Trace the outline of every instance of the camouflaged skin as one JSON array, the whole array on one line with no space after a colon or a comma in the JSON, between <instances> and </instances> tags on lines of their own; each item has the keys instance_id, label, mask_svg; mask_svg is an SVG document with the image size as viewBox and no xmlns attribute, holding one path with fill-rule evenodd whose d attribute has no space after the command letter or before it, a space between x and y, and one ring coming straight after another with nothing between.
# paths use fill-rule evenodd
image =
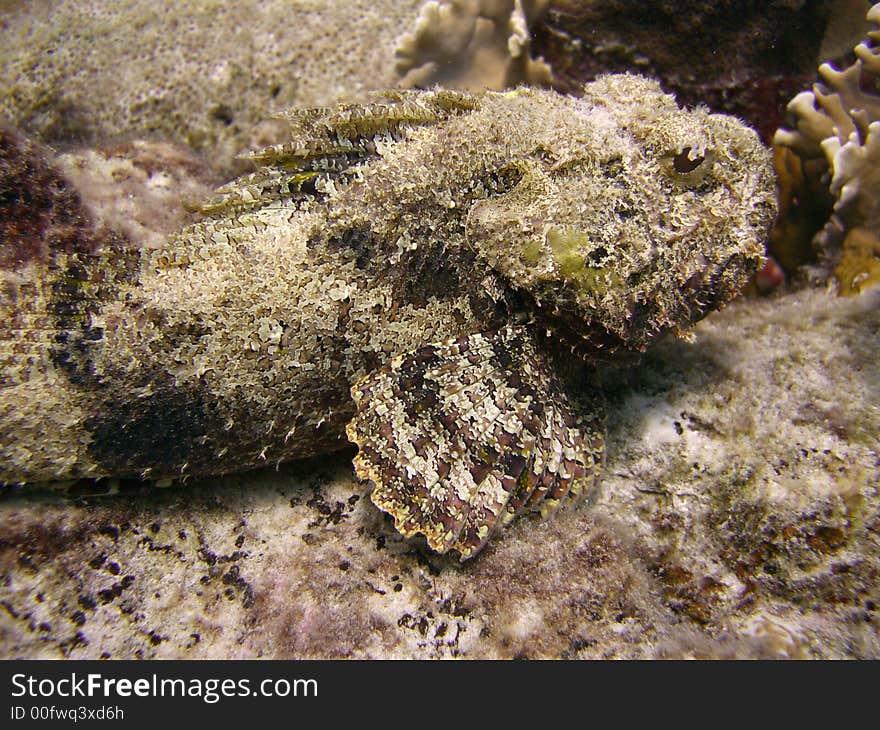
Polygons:
<instances>
[{"instance_id":1,"label":"camouflaged skin","mask_svg":"<svg viewBox=\"0 0 880 730\"><path fill-rule=\"evenodd\" d=\"M19 483L107 476L168 479L241 470L335 449L349 436L363 448L357 470L376 484L376 503L393 513L402 531L426 533L435 549L473 554L502 517L589 485L601 456L600 414L579 415L555 382L562 354L585 364L644 348L662 332L679 332L732 297L761 263L764 238L776 208L770 158L754 133L732 118L681 109L652 82L635 76L608 76L586 86L583 99L530 89L472 95L453 91L387 92L368 105L290 112L291 141L253 155L260 169L224 187L205 207L205 217L157 250L58 253L51 261L23 259L3 275L0 311L0 482ZM451 472L429 488L441 504L421 504L432 477L416 468L408 444L439 438L438 422L409 418L421 395L400 384L432 380L446 395L459 386L475 408L440 397L437 408L458 448L442 450ZM478 392L505 392L489 415ZM415 363L447 376L407 374ZM396 414L390 435L376 408ZM508 438L527 465L509 455Z\"/></svg>"},{"instance_id":2,"label":"camouflaged skin","mask_svg":"<svg viewBox=\"0 0 880 730\"><path fill-rule=\"evenodd\" d=\"M359 412L348 428L349 438L360 447L354 463L359 477L373 484L372 501L395 518L395 527L407 538L422 532L433 550L442 553L455 548L465 560L480 551L495 530L522 512L539 509L546 517L569 495L580 495L592 486L604 461L604 421L599 397L589 404L583 397L589 390L589 382L576 382L573 394L567 391L548 352L555 348L537 344L532 328L510 325L497 332L477 334L394 358L390 364L358 383L352 391Z\"/></svg>"}]
</instances>

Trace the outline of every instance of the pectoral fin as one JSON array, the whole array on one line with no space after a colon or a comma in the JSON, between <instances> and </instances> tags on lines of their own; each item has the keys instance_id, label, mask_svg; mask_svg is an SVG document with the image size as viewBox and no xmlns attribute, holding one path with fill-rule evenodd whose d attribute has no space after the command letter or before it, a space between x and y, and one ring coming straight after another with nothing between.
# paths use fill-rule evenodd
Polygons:
<instances>
[{"instance_id":1,"label":"pectoral fin","mask_svg":"<svg viewBox=\"0 0 880 730\"><path fill-rule=\"evenodd\" d=\"M476 555L497 528L527 510L553 511L568 494L579 494L592 485L602 465L604 450L604 424L598 399L573 396L556 375L554 363L540 349L529 327L512 325L499 330L426 347L395 359L359 382L352 390L357 410L348 427L348 437L360 447L354 462L358 476L373 484L372 502L394 517L396 528L406 537L421 533L436 552L459 551L463 560Z\"/></svg>"}]
</instances>

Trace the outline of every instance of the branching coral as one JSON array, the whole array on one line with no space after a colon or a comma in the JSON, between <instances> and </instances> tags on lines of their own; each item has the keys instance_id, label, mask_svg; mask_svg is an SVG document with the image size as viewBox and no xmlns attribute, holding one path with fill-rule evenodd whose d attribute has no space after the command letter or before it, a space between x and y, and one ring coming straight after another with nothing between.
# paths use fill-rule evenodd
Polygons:
<instances>
[{"instance_id":1,"label":"branching coral","mask_svg":"<svg viewBox=\"0 0 880 730\"><path fill-rule=\"evenodd\" d=\"M550 68L541 60L533 60L529 53L531 37L527 26L545 10L548 0L442 0L429 2L423 7L415 31L402 37L396 52L397 60L396 70L401 77L403 86L423 87L435 84L473 89L501 89L524 82L536 84L549 83L551 76Z\"/></svg>"},{"instance_id":2,"label":"branching coral","mask_svg":"<svg viewBox=\"0 0 880 730\"><path fill-rule=\"evenodd\" d=\"M819 67L820 80L811 90L800 93L787 105L792 129L779 129L774 138L774 145L791 149L803 161L805 169L810 165L825 179L835 200L832 217L814 240L814 245L833 268L840 292L845 294L856 293L869 284L880 281L880 260L877 255L880 250L880 97L865 89L880 79L880 2L868 11L867 20L875 26L866 40L855 47L856 61L844 70L838 70L827 62Z\"/></svg>"}]
</instances>

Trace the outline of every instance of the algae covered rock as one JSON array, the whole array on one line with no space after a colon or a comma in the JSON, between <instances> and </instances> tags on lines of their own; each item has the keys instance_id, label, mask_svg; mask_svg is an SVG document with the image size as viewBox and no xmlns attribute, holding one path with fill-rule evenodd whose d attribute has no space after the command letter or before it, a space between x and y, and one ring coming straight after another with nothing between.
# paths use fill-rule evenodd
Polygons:
<instances>
[{"instance_id":1,"label":"algae covered rock","mask_svg":"<svg viewBox=\"0 0 880 730\"><path fill-rule=\"evenodd\" d=\"M331 2L324 0L237 0L233 3L204 0L145 2L134 0L87 2L80 0L53 0L39 3L23 2L5 3L0 10L0 116L47 142L103 143L115 137L132 138L150 136L185 145L204 154L218 170L228 175L238 154L271 141L278 128L270 119L272 113L294 105L312 106L354 99L365 90L395 84L394 55L398 36L414 25L423 0Z\"/></svg>"},{"instance_id":2,"label":"algae covered rock","mask_svg":"<svg viewBox=\"0 0 880 730\"><path fill-rule=\"evenodd\" d=\"M61 154L8 126L0 126L0 269L6 275L21 270L30 261L48 262L61 252L87 254L116 247L152 247L164 242L166 236L191 220L198 203L207 196L216 180L207 167L186 150L164 143L139 140L98 149L80 148Z\"/></svg>"},{"instance_id":3,"label":"algae covered rock","mask_svg":"<svg viewBox=\"0 0 880 730\"><path fill-rule=\"evenodd\" d=\"M858 29L865 7L857 2L832 0L806 3L783 0L764 2L688 0L684 2L612 0L551 0L543 16L532 28L532 52L551 65L556 83L573 89L600 73L631 71L655 77L684 104L706 104L712 109L745 118L767 142L782 119L782 109L788 98L811 80L820 49L829 35L840 45L840 36L851 38L854 16ZM843 33L830 28L838 14L842 18Z\"/></svg>"},{"instance_id":4,"label":"algae covered rock","mask_svg":"<svg viewBox=\"0 0 880 730\"><path fill-rule=\"evenodd\" d=\"M92 252L98 248L99 242L82 202L71 184L53 163L53 153L9 126L0 126L0 266L7 276L22 267L27 260L49 261L58 251Z\"/></svg>"}]
</instances>

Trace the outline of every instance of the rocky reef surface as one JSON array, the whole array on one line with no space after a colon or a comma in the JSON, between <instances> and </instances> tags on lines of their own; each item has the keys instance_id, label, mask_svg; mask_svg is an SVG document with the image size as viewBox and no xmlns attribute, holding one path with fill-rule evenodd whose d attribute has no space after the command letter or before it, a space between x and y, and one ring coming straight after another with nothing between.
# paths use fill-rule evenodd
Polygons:
<instances>
[{"instance_id":1,"label":"rocky reef surface","mask_svg":"<svg viewBox=\"0 0 880 730\"><path fill-rule=\"evenodd\" d=\"M624 0L550 0L541 21L535 24L531 48L552 67L556 84L573 90L599 73L614 71L635 71L660 79L665 89L675 94L683 104L701 104L746 119L768 140L782 119L782 110L790 97L811 83L816 61L847 52L865 27L864 16L869 4L861 0L820 0L810 3L775 0L768 2L686 0L675 3L657 0L635 3Z\"/></svg>"},{"instance_id":2,"label":"rocky reef surface","mask_svg":"<svg viewBox=\"0 0 880 730\"><path fill-rule=\"evenodd\" d=\"M213 190L218 180L204 163L187 150L163 142L139 140L93 148L82 147L62 154L27 137L15 129L0 124L0 278L22 267L24 259L50 260L53 251L88 252L115 247L151 247L161 245L167 236L193 219L195 209Z\"/></svg>"},{"instance_id":3,"label":"rocky reef surface","mask_svg":"<svg viewBox=\"0 0 880 730\"><path fill-rule=\"evenodd\" d=\"M282 126L271 120L272 114L294 105L312 106L356 99L360 92L395 84L394 53L398 38L405 28L414 28L423 0L353 0L341 3L324 0L239 0L232 2L201 0L146 2L139 0L41 0L37 2L0 2L0 116L48 144L93 144L116 138L153 138L189 146L209 159L215 169L227 174L243 168L234 161L237 154L271 143Z\"/></svg>"},{"instance_id":4,"label":"rocky reef surface","mask_svg":"<svg viewBox=\"0 0 880 730\"><path fill-rule=\"evenodd\" d=\"M548 520L522 519L467 565L434 555L397 535L352 477L349 451L283 467L152 492L70 502L51 495L7 498L0 507L0 655L8 657L619 657L880 658L880 580L880 407L880 305L880 288L846 300L814 289L763 300L742 300L699 324L694 343L671 339L655 348L637 368L606 375L611 410L607 471L594 495Z\"/></svg>"}]
</instances>

